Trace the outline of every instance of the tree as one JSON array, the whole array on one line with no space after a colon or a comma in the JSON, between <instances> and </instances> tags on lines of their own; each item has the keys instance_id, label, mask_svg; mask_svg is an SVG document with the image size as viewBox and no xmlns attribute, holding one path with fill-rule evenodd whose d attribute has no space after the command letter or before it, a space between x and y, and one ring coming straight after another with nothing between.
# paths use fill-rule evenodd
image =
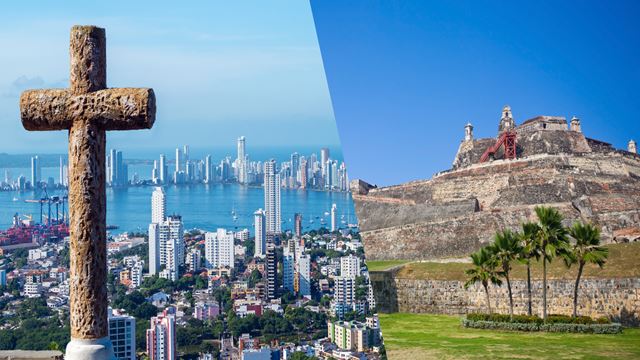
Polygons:
<instances>
[{"instance_id":1,"label":"tree","mask_svg":"<svg viewBox=\"0 0 640 360\"><path fill-rule=\"evenodd\" d=\"M522 250L519 257L520 260L525 263L527 271L527 295L528 315L532 316L532 301L531 278L531 259L536 258L537 261L540 257L539 248L537 245L537 235L540 229L537 223L530 222L522 223L522 233L518 234L522 246Z\"/></svg>"},{"instance_id":2,"label":"tree","mask_svg":"<svg viewBox=\"0 0 640 360\"><path fill-rule=\"evenodd\" d=\"M552 261L555 256L566 254L568 247L567 230L562 224L563 217L558 210L550 207L538 206L534 209L539 220L538 240L537 244L543 260L543 319L547 320L547 263Z\"/></svg>"},{"instance_id":3,"label":"tree","mask_svg":"<svg viewBox=\"0 0 640 360\"><path fill-rule=\"evenodd\" d=\"M471 254L472 263L475 268L467 269L465 272L469 277L468 281L464 284L465 289L474 284L480 282L484 288L486 297L488 313L492 313L488 288L489 283L500 285L501 281L498 276L496 269L496 262L489 252L486 248L481 248L478 252Z\"/></svg>"},{"instance_id":4,"label":"tree","mask_svg":"<svg viewBox=\"0 0 640 360\"><path fill-rule=\"evenodd\" d=\"M509 312L511 319L513 316L513 299L511 285L509 275L511 268L511 262L517 259L521 253L522 247L519 242L519 238L509 229L505 229L495 234L494 242L489 250L497 262L497 265L501 267L502 269L501 275L505 277L507 285L509 300Z\"/></svg>"},{"instance_id":5,"label":"tree","mask_svg":"<svg viewBox=\"0 0 640 360\"><path fill-rule=\"evenodd\" d=\"M578 272L575 283L573 305L573 317L577 317L577 306L579 285L581 277L585 264L590 263L603 267L608 256L608 249L604 247L600 246L600 230L591 224L587 223L576 222L569 230L570 237L574 239L575 243L567 256L565 256L565 262L569 268L573 264L578 264Z\"/></svg>"}]
</instances>

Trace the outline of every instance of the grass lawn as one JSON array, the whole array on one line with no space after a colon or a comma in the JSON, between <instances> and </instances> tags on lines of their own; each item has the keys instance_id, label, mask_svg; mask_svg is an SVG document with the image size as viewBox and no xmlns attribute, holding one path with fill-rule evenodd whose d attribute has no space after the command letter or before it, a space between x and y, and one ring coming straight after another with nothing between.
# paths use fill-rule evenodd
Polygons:
<instances>
[{"instance_id":1,"label":"grass lawn","mask_svg":"<svg viewBox=\"0 0 640 360\"><path fill-rule=\"evenodd\" d=\"M461 326L459 316L420 314L380 314L380 322L389 359L408 359L412 360L423 359L640 359L640 329L625 329L622 334L614 335L548 333L532 333L468 329Z\"/></svg>"},{"instance_id":2,"label":"grass lawn","mask_svg":"<svg viewBox=\"0 0 640 360\"><path fill-rule=\"evenodd\" d=\"M374 260L376 261L371 260L373 261L366 261L366 264L369 271L383 271L399 265L402 265L407 263L411 261L407 260Z\"/></svg>"},{"instance_id":3,"label":"grass lawn","mask_svg":"<svg viewBox=\"0 0 640 360\"><path fill-rule=\"evenodd\" d=\"M640 242L621 244L613 244L605 246L609 249L609 257L605 266L601 269L595 265L589 264L585 266L583 277L619 278L626 277L640 277L640 264L638 260L640 256ZM471 268L471 264L459 263L416 262L405 265L397 274L397 278L414 279L453 280L465 281L467 277L464 273L465 269ZM549 277L559 279L575 279L577 272L577 265L568 270L562 260L558 258L553 260L548 268ZM512 279L526 279L526 266L517 262L513 262L511 275ZM542 279L542 261L534 262L532 264L532 278L537 279Z\"/></svg>"}]
</instances>

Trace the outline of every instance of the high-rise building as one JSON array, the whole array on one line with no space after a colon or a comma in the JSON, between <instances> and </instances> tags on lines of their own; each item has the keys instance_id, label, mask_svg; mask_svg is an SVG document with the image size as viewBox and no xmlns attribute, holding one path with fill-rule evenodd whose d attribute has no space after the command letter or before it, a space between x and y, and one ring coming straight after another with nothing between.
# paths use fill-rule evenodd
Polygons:
<instances>
[{"instance_id":1,"label":"high-rise building","mask_svg":"<svg viewBox=\"0 0 640 360\"><path fill-rule=\"evenodd\" d=\"M299 295L304 296L311 296L311 280L310 269L311 261L309 255L303 254L296 259L297 263L298 287L298 291Z\"/></svg>"},{"instance_id":2,"label":"high-rise building","mask_svg":"<svg viewBox=\"0 0 640 360\"><path fill-rule=\"evenodd\" d=\"M182 163L182 153L180 149L181 148L176 148L175 153L175 172L178 173L181 171Z\"/></svg>"},{"instance_id":3,"label":"high-rise building","mask_svg":"<svg viewBox=\"0 0 640 360\"><path fill-rule=\"evenodd\" d=\"M201 253L199 249L195 248L193 248L188 252L186 260L186 264L187 264L190 271L196 271L200 269L201 267Z\"/></svg>"},{"instance_id":4,"label":"high-rise building","mask_svg":"<svg viewBox=\"0 0 640 360\"><path fill-rule=\"evenodd\" d=\"M151 223L155 223L160 224L165 220L166 216L166 195L162 187L156 187L152 194L151 219Z\"/></svg>"},{"instance_id":5,"label":"high-rise building","mask_svg":"<svg viewBox=\"0 0 640 360\"><path fill-rule=\"evenodd\" d=\"M131 267L130 272L131 284L131 288L138 288L141 286L143 278L143 262L138 262Z\"/></svg>"},{"instance_id":6,"label":"high-rise building","mask_svg":"<svg viewBox=\"0 0 640 360\"><path fill-rule=\"evenodd\" d=\"M240 136L237 140L237 156L236 160L239 161L244 161L246 153L246 140L245 136Z\"/></svg>"},{"instance_id":7,"label":"high-rise building","mask_svg":"<svg viewBox=\"0 0 640 360\"><path fill-rule=\"evenodd\" d=\"M265 296L267 300L271 300L277 298L277 257L275 245L272 243L267 244L266 257L266 289Z\"/></svg>"},{"instance_id":8,"label":"high-rise building","mask_svg":"<svg viewBox=\"0 0 640 360\"><path fill-rule=\"evenodd\" d=\"M208 232L205 235L205 256L208 268L234 267L234 237L232 232L219 228L216 233Z\"/></svg>"},{"instance_id":9,"label":"high-rise building","mask_svg":"<svg viewBox=\"0 0 640 360\"><path fill-rule=\"evenodd\" d=\"M167 169L166 156L163 154L160 155L159 168L159 180L161 184L165 184L167 181Z\"/></svg>"},{"instance_id":10,"label":"high-rise building","mask_svg":"<svg viewBox=\"0 0 640 360\"><path fill-rule=\"evenodd\" d=\"M38 188L40 187L41 177L41 166L40 161L38 156L37 155L33 157L31 157L31 186L34 188Z\"/></svg>"},{"instance_id":11,"label":"high-rise building","mask_svg":"<svg viewBox=\"0 0 640 360\"><path fill-rule=\"evenodd\" d=\"M264 257L266 253L266 224L265 213L262 209L258 209L254 214L254 231L255 235L254 246L254 257Z\"/></svg>"},{"instance_id":12,"label":"high-rise building","mask_svg":"<svg viewBox=\"0 0 640 360\"><path fill-rule=\"evenodd\" d=\"M176 360L176 340L175 317L175 308L169 307L160 314L150 319L150 328L146 330L147 350L147 355L150 360Z\"/></svg>"},{"instance_id":13,"label":"high-rise building","mask_svg":"<svg viewBox=\"0 0 640 360\"><path fill-rule=\"evenodd\" d=\"M355 300L355 277L348 277L340 276L335 278L334 279L334 295L332 301L332 310L336 316L341 317L347 312L352 311Z\"/></svg>"},{"instance_id":14,"label":"high-rise building","mask_svg":"<svg viewBox=\"0 0 640 360\"><path fill-rule=\"evenodd\" d=\"M179 265L180 267L179 258L181 243L182 242L175 238L171 238L166 242L165 259L165 270L162 271L160 275L162 277L172 281L177 281L179 277Z\"/></svg>"},{"instance_id":15,"label":"high-rise building","mask_svg":"<svg viewBox=\"0 0 640 360\"><path fill-rule=\"evenodd\" d=\"M183 148L182 152L184 161L189 161L190 159L189 145L183 145Z\"/></svg>"},{"instance_id":16,"label":"high-rise building","mask_svg":"<svg viewBox=\"0 0 640 360\"><path fill-rule=\"evenodd\" d=\"M204 182L207 184L213 183L212 170L211 155L207 155L205 158L204 169Z\"/></svg>"},{"instance_id":17,"label":"high-rise building","mask_svg":"<svg viewBox=\"0 0 640 360\"><path fill-rule=\"evenodd\" d=\"M169 215L163 223L158 224L157 234L157 239L159 254L159 265L163 265L168 266L170 260L169 257L175 255L175 258L170 259L174 262L175 270L177 271L180 265L184 264L185 255L183 234L184 236L184 230L181 216L177 215ZM169 253L169 242L175 239L175 243L172 249L173 253ZM151 245L151 233L150 235L150 247ZM150 260L150 272L151 270L151 258ZM180 275L176 272L175 277ZM162 276L167 277L168 273ZM152 229L150 225L150 234Z\"/></svg>"},{"instance_id":18,"label":"high-rise building","mask_svg":"<svg viewBox=\"0 0 640 360\"><path fill-rule=\"evenodd\" d=\"M350 277L354 278L361 275L361 262L359 257L352 255L347 256L340 257L340 268L341 270L340 275L343 277Z\"/></svg>"},{"instance_id":19,"label":"high-rise building","mask_svg":"<svg viewBox=\"0 0 640 360\"><path fill-rule=\"evenodd\" d=\"M295 213L294 218L294 235L299 238L302 236L302 214L298 213Z\"/></svg>"},{"instance_id":20,"label":"high-rise building","mask_svg":"<svg viewBox=\"0 0 640 360\"><path fill-rule=\"evenodd\" d=\"M320 155L321 167L324 168L329 160L330 158L330 153L329 149L325 147L326 148L321 148Z\"/></svg>"},{"instance_id":21,"label":"high-rise building","mask_svg":"<svg viewBox=\"0 0 640 360\"><path fill-rule=\"evenodd\" d=\"M296 261L295 240L291 238L287 243L283 250L283 265L282 269L283 279L283 288L295 294L298 290L296 284Z\"/></svg>"},{"instance_id":22,"label":"high-rise building","mask_svg":"<svg viewBox=\"0 0 640 360\"><path fill-rule=\"evenodd\" d=\"M331 231L333 232L337 230L337 206L334 202L334 204L332 204L331 213Z\"/></svg>"},{"instance_id":23,"label":"high-rise building","mask_svg":"<svg viewBox=\"0 0 640 360\"><path fill-rule=\"evenodd\" d=\"M300 186L303 189L307 187L308 181L308 162L306 158L301 156L300 161L300 167L298 171L298 175Z\"/></svg>"},{"instance_id":24,"label":"high-rise building","mask_svg":"<svg viewBox=\"0 0 640 360\"><path fill-rule=\"evenodd\" d=\"M281 232L281 215L280 176L276 170L276 161L272 159L264 163L264 193L265 201L266 223L266 229L267 233L280 234Z\"/></svg>"},{"instance_id":25,"label":"high-rise building","mask_svg":"<svg viewBox=\"0 0 640 360\"><path fill-rule=\"evenodd\" d=\"M68 182L67 167L64 158L61 156L59 160L59 185L62 186L67 186Z\"/></svg>"},{"instance_id":26,"label":"high-rise building","mask_svg":"<svg viewBox=\"0 0 640 360\"><path fill-rule=\"evenodd\" d=\"M298 182L298 178L297 174L300 167L299 160L300 162L300 158L299 153L295 152L291 154L290 161L290 165L291 171L290 175L293 179L293 182L296 183Z\"/></svg>"},{"instance_id":27,"label":"high-rise building","mask_svg":"<svg viewBox=\"0 0 640 360\"><path fill-rule=\"evenodd\" d=\"M135 318L109 308L108 313L109 331L109 337L113 347L115 358L118 360L136 360L136 342L135 344L136 335Z\"/></svg>"},{"instance_id":28,"label":"high-rise building","mask_svg":"<svg viewBox=\"0 0 640 360\"><path fill-rule=\"evenodd\" d=\"M149 249L148 253L149 259L149 274L154 275L158 273L160 268L161 259L160 238L159 223L152 223L149 225L148 238L148 243Z\"/></svg>"},{"instance_id":29,"label":"high-rise building","mask_svg":"<svg viewBox=\"0 0 640 360\"><path fill-rule=\"evenodd\" d=\"M159 174L158 161L154 159L153 164L151 179L154 184L159 184Z\"/></svg>"}]
</instances>

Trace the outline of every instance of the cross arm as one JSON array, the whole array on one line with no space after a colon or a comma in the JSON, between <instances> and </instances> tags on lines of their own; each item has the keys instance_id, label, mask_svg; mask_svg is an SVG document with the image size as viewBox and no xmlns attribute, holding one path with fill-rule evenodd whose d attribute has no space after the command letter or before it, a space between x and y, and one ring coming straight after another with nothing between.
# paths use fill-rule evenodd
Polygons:
<instances>
[{"instance_id":1,"label":"cross arm","mask_svg":"<svg viewBox=\"0 0 640 360\"><path fill-rule=\"evenodd\" d=\"M76 95L65 89L35 90L29 90L22 93L20 100L20 108L21 118L24 128L28 130L58 130L69 129L75 120L85 120L95 122L102 130L122 130L145 129L151 128L155 120L156 109L154 91L149 88L112 88Z\"/></svg>"}]
</instances>

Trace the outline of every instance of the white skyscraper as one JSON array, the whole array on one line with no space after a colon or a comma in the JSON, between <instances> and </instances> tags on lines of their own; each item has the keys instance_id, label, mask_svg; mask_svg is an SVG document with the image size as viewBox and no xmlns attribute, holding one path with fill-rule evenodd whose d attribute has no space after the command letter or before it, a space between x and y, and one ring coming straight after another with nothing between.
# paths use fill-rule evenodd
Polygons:
<instances>
[{"instance_id":1,"label":"white skyscraper","mask_svg":"<svg viewBox=\"0 0 640 360\"><path fill-rule=\"evenodd\" d=\"M149 274L154 275L158 273L160 268L161 258L160 240L159 235L159 224L155 223L151 223L149 226L149 232L148 230L149 240Z\"/></svg>"},{"instance_id":2,"label":"white skyscraper","mask_svg":"<svg viewBox=\"0 0 640 360\"><path fill-rule=\"evenodd\" d=\"M151 223L155 223L159 224L165 221L166 215L166 196L163 187L156 187L152 194L152 209Z\"/></svg>"},{"instance_id":3,"label":"white skyscraper","mask_svg":"<svg viewBox=\"0 0 640 360\"><path fill-rule=\"evenodd\" d=\"M304 296L311 296L311 282L310 267L311 261L309 255L303 254L297 258L298 285L298 291L299 295Z\"/></svg>"},{"instance_id":4,"label":"white skyscraper","mask_svg":"<svg viewBox=\"0 0 640 360\"><path fill-rule=\"evenodd\" d=\"M276 170L276 161L272 159L264 163L264 190L265 202L266 224L266 230L268 234L281 234L281 213L280 176Z\"/></svg>"},{"instance_id":5,"label":"white skyscraper","mask_svg":"<svg viewBox=\"0 0 640 360\"><path fill-rule=\"evenodd\" d=\"M161 156L160 154L159 171L159 177L160 183L165 184L167 181L167 170L166 157L163 153Z\"/></svg>"},{"instance_id":6,"label":"white skyscraper","mask_svg":"<svg viewBox=\"0 0 640 360\"><path fill-rule=\"evenodd\" d=\"M340 276L345 277L350 277L354 278L360 276L361 266L360 258L353 255L345 256L340 258L340 270L341 268Z\"/></svg>"},{"instance_id":7,"label":"white skyscraper","mask_svg":"<svg viewBox=\"0 0 640 360\"><path fill-rule=\"evenodd\" d=\"M219 228L216 233L208 232L205 235L205 256L208 268L218 268L226 266L232 268L234 267L234 239L233 232L227 231L225 229Z\"/></svg>"},{"instance_id":8,"label":"white skyscraper","mask_svg":"<svg viewBox=\"0 0 640 360\"><path fill-rule=\"evenodd\" d=\"M136 360L136 345L135 341L136 335L135 318L111 309L110 307L108 311L109 333L109 337L113 346L114 353L116 360Z\"/></svg>"},{"instance_id":9,"label":"white skyscraper","mask_svg":"<svg viewBox=\"0 0 640 360\"><path fill-rule=\"evenodd\" d=\"M211 156L212 155L208 155L205 157L204 172L204 181L207 185L213 182Z\"/></svg>"},{"instance_id":10,"label":"white skyscraper","mask_svg":"<svg viewBox=\"0 0 640 360\"><path fill-rule=\"evenodd\" d=\"M31 158L31 183L32 187L37 188L39 187L39 184L41 180L41 168L40 161L38 157L39 156L35 156Z\"/></svg>"},{"instance_id":11,"label":"white skyscraper","mask_svg":"<svg viewBox=\"0 0 640 360\"><path fill-rule=\"evenodd\" d=\"M292 238L287 245L283 250L283 285L284 289L294 293L295 291L294 283L295 279L295 242Z\"/></svg>"},{"instance_id":12,"label":"white skyscraper","mask_svg":"<svg viewBox=\"0 0 640 360\"><path fill-rule=\"evenodd\" d=\"M332 232L337 230L337 207L335 203L332 205L331 212L331 230Z\"/></svg>"},{"instance_id":13,"label":"white skyscraper","mask_svg":"<svg viewBox=\"0 0 640 360\"><path fill-rule=\"evenodd\" d=\"M176 148L175 153L175 172L177 173L181 171L182 153L180 148Z\"/></svg>"},{"instance_id":14,"label":"white skyscraper","mask_svg":"<svg viewBox=\"0 0 640 360\"><path fill-rule=\"evenodd\" d=\"M244 136L242 136L237 139L237 160L240 161L244 161L246 153L246 140Z\"/></svg>"},{"instance_id":15,"label":"white skyscraper","mask_svg":"<svg viewBox=\"0 0 640 360\"><path fill-rule=\"evenodd\" d=\"M254 249L255 247L254 254L255 257L264 257L266 253L266 224L265 213L262 209L258 209L254 214L254 232L255 234Z\"/></svg>"},{"instance_id":16,"label":"white skyscraper","mask_svg":"<svg viewBox=\"0 0 640 360\"><path fill-rule=\"evenodd\" d=\"M179 256L181 243L176 239L174 238L169 240L166 244L166 252L165 269L160 276L173 281L177 281L179 277Z\"/></svg>"},{"instance_id":17,"label":"white skyscraper","mask_svg":"<svg viewBox=\"0 0 640 360\"><path fill-rule=\"evenodd\" d=\"M355 278L339 276L334 279L334 296L332 300L332 305L334 313L340 317L346 312L352 310L355 299Z\"/></svg>"}]
</instances>

